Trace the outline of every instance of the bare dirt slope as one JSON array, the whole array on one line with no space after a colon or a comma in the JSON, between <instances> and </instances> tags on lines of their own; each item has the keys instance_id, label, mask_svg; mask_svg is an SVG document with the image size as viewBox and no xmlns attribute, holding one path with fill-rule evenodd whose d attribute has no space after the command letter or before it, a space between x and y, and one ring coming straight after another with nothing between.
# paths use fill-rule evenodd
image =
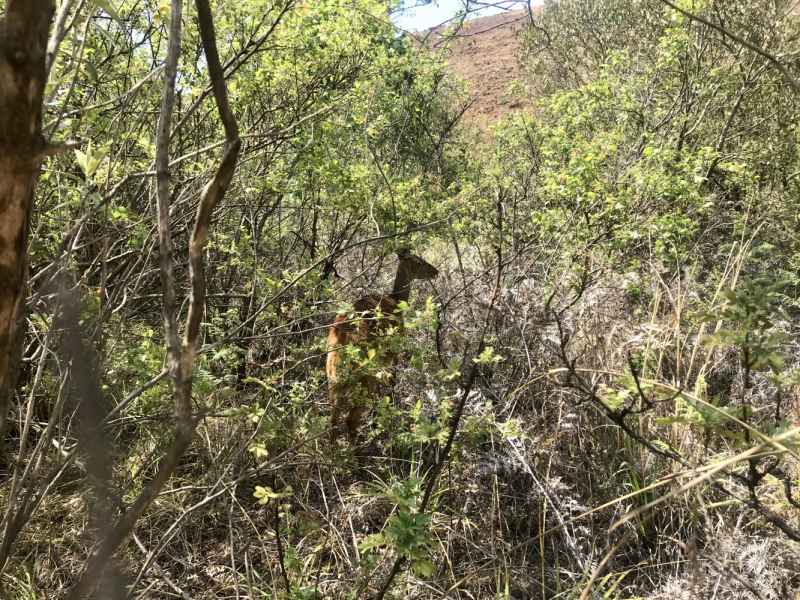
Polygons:
<instances>
[{"instance_id":1,"label":"bare dirt slope","mask_svg":"<svg viewBox=\"0 0 800 600\"><path fill-rule=\"evenodd\" d=\"M444 26L415 34L418 39L426 38L432 51L440 51L449 45L452 52L450 64L453 71L470 83L470 94L476 101L466 115L469 120L485 125L495 122L505 113L521 108L521 104L508 94L509 83L516 77L517 62L516 53L519 45L515 32L521 29L528 17L527 10L515 10L491 16L466 21L456 36L444 37Z\"/></svg>"}]
</instances>

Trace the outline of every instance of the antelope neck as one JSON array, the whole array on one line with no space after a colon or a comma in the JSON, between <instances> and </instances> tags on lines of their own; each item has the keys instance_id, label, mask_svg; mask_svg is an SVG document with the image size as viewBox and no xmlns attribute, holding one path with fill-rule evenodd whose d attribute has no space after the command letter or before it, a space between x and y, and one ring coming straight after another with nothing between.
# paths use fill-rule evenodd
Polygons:
<instances>
[{"instance_id":1,"label":"antelope neck","mask_svg":"<svg viewBox=\"0 0 800 600\"><path fill-rule=\"evenodd\" d=\"M389 296L393 300L398 303L403 302L408 302L410 296L410 292L413 276L409 265L403 261L400 261L398 267L393 289Z\"/></svg>"}]
</instances>

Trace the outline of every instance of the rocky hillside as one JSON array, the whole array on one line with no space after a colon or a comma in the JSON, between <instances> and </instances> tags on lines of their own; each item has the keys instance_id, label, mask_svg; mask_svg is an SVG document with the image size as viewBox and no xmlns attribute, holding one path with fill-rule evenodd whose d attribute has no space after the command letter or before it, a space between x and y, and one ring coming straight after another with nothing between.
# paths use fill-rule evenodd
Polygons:
<instances>
[{"instance_id":1,"label":"rocky hillside","mask_svg":"<svg viewBox=\"0 0 800 600\"><path fill-rule=\"evenodd\" d=\"M517 10L467 21L456 36L444 36L444 27L417 33L418 39L427 39L431 50L440 51L448 46L452 49L451 66L455 73L469 82L475 102L467 114L469 120L485 125L495 122L504 112L521 108L520 102L508 96L508 86L516 75L516 52L519 45L516 34L528 18L527 10Z\"/></svg>"}]
</instances>

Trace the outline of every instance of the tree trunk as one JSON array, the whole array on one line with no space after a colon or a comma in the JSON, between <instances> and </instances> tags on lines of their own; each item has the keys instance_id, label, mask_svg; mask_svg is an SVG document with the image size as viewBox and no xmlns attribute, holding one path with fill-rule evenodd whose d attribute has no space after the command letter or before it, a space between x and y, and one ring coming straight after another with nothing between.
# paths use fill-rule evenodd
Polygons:
<instances>
[{"instance_id":1,"label":"tree trunk","mask_svg":"<svg viewBox=\"0 0 800 600\"><path fill-rule=\"evenodd\" d=\"M9 407L14 391L19 364L25 317L20 311L26 295L29 223L39 169L46 150L41 131L43 94L45 85L45 58L49 29L55 9L54 0L8 0L5 17L0 22L0 434L4 431Z\"/></svg>"}]
</instances>

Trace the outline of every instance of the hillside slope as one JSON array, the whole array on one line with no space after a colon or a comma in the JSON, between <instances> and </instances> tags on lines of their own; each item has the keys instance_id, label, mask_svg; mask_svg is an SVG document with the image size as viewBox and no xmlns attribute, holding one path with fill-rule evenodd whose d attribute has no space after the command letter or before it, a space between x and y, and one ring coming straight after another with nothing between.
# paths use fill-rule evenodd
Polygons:
<instances>
[{"instance_id":1,"label":"hillside slope","mask_svg":"<svg viewBox=\"0 0 800 600\"><path fill-rule=\"evenodd\" d=\"M506 112L521 108L521 104L508 96L509 83L516 77L517 69L516 54L519 44L516 34L528 17L526 10L515 10L491 16L468 20L456 36L444 36L444 26L416 34L418 40L426 39L432 51L440 51L449 46L452 53L450 60L452 71L470 83L471 95L476 101L466 115L469 120L485 125L495 122Z\"/></svg>"}]
</instances>

